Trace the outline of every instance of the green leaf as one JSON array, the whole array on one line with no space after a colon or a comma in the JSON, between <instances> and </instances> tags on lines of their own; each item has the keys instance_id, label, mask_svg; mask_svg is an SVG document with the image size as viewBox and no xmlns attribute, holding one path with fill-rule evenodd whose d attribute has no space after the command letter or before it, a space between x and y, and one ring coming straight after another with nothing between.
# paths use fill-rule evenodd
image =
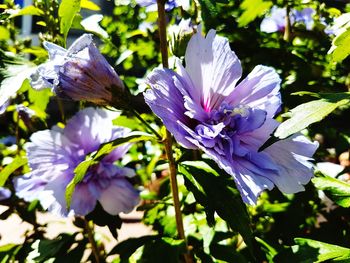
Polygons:
<instances>
[{"instance_id":1,"label":"green leaf","mask_svg":"<svg viewBox=\"0 0 350 263\"><path fill-rule=\"evenodd\" d=\"M100 9L100 7L96 4L93 2L89 0L81 0L81 8L83 8L95 11L99 11Z\"/></svg>"},{"instance_id":2,"label":"green leaf","mask_svg":"<svg viewBox=\"0 0 350 263\"><path fill-rule=\"evenodd\" d=\"M89 167L97 163L107 155L115 149L121 145L127 143L133 143L155 139L153 135L141 132L133 132L127 137L119 138L110 142L105 143L101 145L97 151L90 154L90 155L86 156L85 160L78 164L74 171L74 177L67 186L66 189L65 196L67 204L67 208L69 209L71 201L72 196L74 192L76 185L81 182L84 178L87 171L88 171Z\"/></svg>"},{"instance_id":3,"label":"green leaf","mask_svg":"<svg viewBox=\"0 0 350 263\"><path fill-rule=\"evenodd\" d=\"M5 263L16 262L15 257L16 255L22 247L22 245L14 244L5 244L7 245L0 246L0 263Z\"/></svg>"},{"instance_id":4,"label":"green leaf","mask_svg":"<svg viewBox=\"0 0 350 263\"><path fill-rule=\"evenodd\" d=\"M273 4L271 1L257 0L245 0L241 3L240 7L244 10L242 14L238 19L237 21L239 27L243 27L247 25L258 17L262 15L268 11Z\"/></svg>"},{"instance_id":5,"label":"green leaf","mask_svg":"<svg viewBox=\"0 0 350 263\"><path fill-rule=\"evenodd\" d=\"M49 102L50 98L52 95L52 93L50 89L37 90L33 89L29 89L28 92L28 98L31 103L33 103L35 107L39 109L40 111L45 112L47 105Z\"/></svg>"},{"instance_id":6,"label":"green leaf","mask_svg":"<svg viewBox=\"0 0 350 263\"><path fill-rule=\"evenodd\" d=\"M301 238L295 238L294 240L297 245L293 246L290 248L282 251L274 258L274 262L279 263L279 262L288 263L296 262L307 263L333 262L341 262L345 263L350 261L350 249L343 247L322 242L314 240Z\"/></svg>"},{"instance_id":7,"label":"green leaf","mask_svg":"<svg viewBox=\"0 0 350 263\"><path fill-rule=\"evenodd\" d=\"M163 238L150 241L146 243L143 250L142 259L142 263L164 262L165 258L167 263L176 263L181 262L180 257L181 254L185 253L186 247L184 240L175 240L171 238L167 237L163 237Z\"/></svg>"},{"instance_id":8,"label":"green leaf","mask_svg":"<svg viewBox=\"0 0 350 263\"><path fill-rule=\"evenodd\" d=\"M20 156L16 156L10 164L0 171L0 187L4 186L9 176L19 168L23 166L27 163L27 158Z\"/></svg>"},{"instance_id":9,"label":"green leaf","mask_svg":"<svg viewBox=\"0 0 350 263\"><path fill-rule=\"evenodd\" d=\"M316 188L320 190L323 190L327 196L331 198L334 202L343 207L350 207L350 184L328 176L324 176L326 177L316 177L312 179L312 181Z\"/></svg>"},{"instance_id":10,"label":"green leaf","mask_svg":"<svg viewBox=\"0 0 350 263\"><path fill-rule=\"evenodd\" d=\"M296 244L300 246L301 247L309 247L318 249L319 254L317 260L318 258L317 262L324 262L328 260L334 261L345 260L350 260L350 249L335 245L333 245L326 243L314 240L301 238L295 238L294 240Z\"/></svg>"},{"instance_id":11,"label":"green leaf","mask_svg":"<svg viewBox=\"0 0 350 263\"><path fill-rule=\"evenodd\" d=\"M186 161L179 164L179 172L183 174L185 178L185 183L188 188L194 195L198 203L199 203L207 210L208 215L212 211L216 211L218 215L228 223L231 228L239 232L242 236L245 242L250 249L252 249L253 243L253 239L250 224L249 216L247 212L246 207L242 200L241 196L238 190L236 189L235 184L231 176L222 174L220 176L212 167L214 164L209 165L202 161Z\"/></svg>"},{"instance_id":12,"label":"green leaf","mask_svg":"<svg viewBox=\"0 0 350 263\"><path fill-rule=\"evenodd\" d=\"M44 14L44 12L40 9L34 6L30 5L31 6L27 6L21 9L19 9L13 10L13 12L9 17L9 18L13 18L18 16L27 15L34 15L39 16Z\"/></svg>"},{"instance_id":13,"label":"green leaf","mask_svg":"<svg viewBox=\"0 0 350 263\"><path fill-rule=\"evenodd\" d=\"M73 178L69 183L66 188L65 194L65 198L67 203L67 209L69 209L74 191L77 184L81 182L84 178L87 171L90 166L96 163L91 156L88 156L88 158L82 162L75 168L74 173L75 174Z\"/></svg>"},{"instance_id":14,"label":"green leaf","mask_svg":"<svg viewBox=\"0 0 350 263\"><path fill-rule=\"evenodd\" d=\"M61 234L56 238L52 240L44 239L36 241L33 245L36 253L40 255L34 258L35 262L43 262L51 258L56 258L62 255L63 253L66 254L68 249L70 248L75 241L75 239L76 233L72 235L62 233L64 234Z\"/></svg>"},{"instance_id":15,"label":"green leaf","mask_svg":"<svg viewBox=\"0 0 350 263\"><path fill-rule=\"evenodd\" d=\"M331 58L333 62L340 62L346 58L350 53L350 18L349 13L346 13L335 19L335 22L333 26L332 26L335 30L337 35L336 36L332 41L332 45L329 51L328 50L328 54L331 54Z\"/></svg>"},{"instance_id":16,"label":"green leaf","mask_svg":"<svg viewBox=\"0 0 350 263\"><path fill-rule=\"evenodd\" d=\"M277 254L278 253L276 249L260 238L259 237L255 237L256 241L262 245L262 251L263 249L269 262L272 263L274 262L273 259Z\"/></svg>"},{"instance_id":17,"label":"green leaf","mask_svg":"<svg viewBox=\"0 0 350 263\"><path fill-rule=\"evenodd\" d=\"M60 4L58 12L60 20L60 31L63 35L64 36L64 40L66 40L69 31L73 22L75 15L80 11L81 5L81 1L79 0L62 0L61 4Z\"/></svg>"},{"instance_id":18,"label":"green leaf","mask_svg":"<svg viewBox=\"0 0 350 263\"><path fill-rule=\"evenodd\" d=\"M199 2L202 7L203 16L204 14L205 16L206 17L215 17L217 14L216 6L215 5L215 1L211 0L199 0Z\"/></svg>"},{"instance_id":19,"label":"green leaf","mask_svg":"<svg viewBox=\"0 0 350 263\"><path fill-rule=\"evenodd\" d=\"M310 125L321 120L331 113L337 108L345 105L349 103L349 98L338 101L328 100L323 99L319 100L311 101L300 105L290 111L291 115L291 118L287 120L280 125L279 126L273 136L283 139L291 135L304 129Z\"/></svg>"},{"instance_id":20,"label":"green leaf","mask_svg":"<svg viewBox=\"0 0 350 263\"><path fill-rule=\"evenodd\" d=\"M1 82L0 87L0 105L3 105L10 97L15 96L17 91L20 89L24 81L35 71L37 67L33 64L29 64L19 65L15 64L17 65L7 65L6 69L1 69L0 73L6 75L5 79Z\"/></svg>"},{"instance_id":21,"label":"green leaf","mask_svg":"<svg viewBox=\"0 0 350 263\"><path fill-rule=\"evenodd\" d=\"M0 40L8 40L10 37L10 33L8 29L6 27L0 26Z\"/></svg>"},{"instance_id":22,"label":"green leaf","mask_svg":"<svg viewBox=\"0 0 350 263\"><path fill-rule=\"evenodd\" d=\"M159 236L153 235L146 235L148 236L144 236L137 238L130 238L116 245L108 254L109 255L119 254L121 260L127 260L138 248L142 246L146 243L154 240L159 239Z\"/></svg>"}]
</instances>

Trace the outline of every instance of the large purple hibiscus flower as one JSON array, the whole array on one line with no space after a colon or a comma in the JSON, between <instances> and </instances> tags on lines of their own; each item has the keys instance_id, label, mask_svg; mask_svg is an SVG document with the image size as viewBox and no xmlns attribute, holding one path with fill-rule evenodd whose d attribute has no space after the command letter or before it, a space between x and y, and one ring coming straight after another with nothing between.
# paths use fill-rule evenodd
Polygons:
<instances>
[{"instance_id":1,"label":"large purple hibiscus flower","mask_svg":"<svg viewBox=\"0 0 350 263\"><path fill-rule=\"evenodd\" d=\"M278 142L260 152L258 150L269 137L279 123L273 118L281 106L280 90L280 79L273 68L259 65L255 67L251 73L237 85L242 73L240 62L230 47L227 39L216 35L215 30L210 30L206 37L202 36L200 26L198 31L191 39L188 44L185 56L186 68L179 63L177 73L169 69L156 69L147 77L147 81L151 88L144 93L146 101L151 108L163 121L165 125L180 144L186 148L202 150L222 168L233 177L244 201L250 204L256 203L257 198L264 189L271 189L276 185L283 193L293 193L304 190L303 185L307 184L313 175L310 159L318 146L318 143L312 143L301 134L297 134L287 139Z\"/></svg>"},{"instance_id":2,"label":"large purple hibiscus flower","mask_svg":"<svg viewBox=\"0 0 350 263\"><path fill-rule=\"evenodd\" d=\"M26 144L27 156L31 171L23 176L16 178L15 183L16 194L27 201L38 199L43 207L56 214L65 215L69 214L86 215L94 209L98 200L105 211L113 215L123 212L129 212L139 203L139 195L126 178L135 174L131 168L115 166L114 162L122 157L129 150L130 144L124 144L113 151L96 164L90 167L82 182L76 186L69 211L66 210L65 189L74 176L74 169L81 161L85 160L86 155L98 149L101 144L126 135L130 130L112 125L113 114L100 109L86 108L71 118L63 129L58 127L34 133L31 137L31 142Z\"/></svg>"}]
</instances>

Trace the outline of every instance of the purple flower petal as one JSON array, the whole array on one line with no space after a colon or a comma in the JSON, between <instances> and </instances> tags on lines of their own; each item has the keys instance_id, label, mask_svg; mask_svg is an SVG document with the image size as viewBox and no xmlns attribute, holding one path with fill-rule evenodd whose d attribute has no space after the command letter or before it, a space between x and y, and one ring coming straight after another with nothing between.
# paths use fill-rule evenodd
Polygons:
<instances>
[{"instance_id":1,"label":"purple flower petal","mask_svg":"<svg viewBox=\"0 0 350 263\"><path fill-rule=\"evenodd\" d=\"M0 201L7 199L11 197L11 192L10 190L6 188L0 187Z\"/></svg>"},{"instance_id":2,"label":"purple flower petal","mask_svg":"<svg viewBox=\"0 0 350 263\"><path fill-rule=\"evenodd\" d=\"M281 81L278 75L274 69L270 67L260 65L255 67L251 73L241 82L240 82L232 92L225 100L226 103L233 105L237 105L241 104L256 108L259 108L267 112L269 118L274 116L280 108L281 104L281 100L279 90Z\"/></svg>"},{"instance_id":3,"label":"purple flower petal","mask_svg":"<svg viewBox=\"0 0 350 263\"><path fill-rule=\"evenodd\" d=\"M201 32L201 26L198 26L198 30L196 34L194 34L188 44L185 55L186 71L193 84L187 86L191 88L188 92L194 101L208 112L218 107L226 96L231 93L234 88L236 83L241 77L242 71L240 63L237 57L233 51L231 51L228 41L226 38L216 36L214 30L210 30L204 38Z\"/></svg>"},{"instance_id":4,"label":"purple flower petal","mask_svg":"<svg viewBox=\"0 0 350 263\"><path fill-rule=\"evenodd\" d=\"M271 178L274 183L282 192L290 194L291 193L295 193L304 190L304 185L310 181L313 176L312 165L309 161L311 160L310 156L312 156L318 147L318 143L308 141L302 134L296 134L291 137L281 141L277 142L263 151L270 155L275 161L279 170L279 175Z\"/></svg>"},{"instance_id":5,"label":"purple flower petal","mask_svg":"<svg viewBox=\"0 0 350 263\"><path fill-rule=\"evenodd\" d=\"M170 70L166 69L155 69L147 78L147 83L154 89L146 91L144 95L146 103L150 106L155 113L160 117L168 129L175 137L179 143L188 148L194 148L194 146L181 136L185 133L185 132L181 126L179 126L177 122L181 122L185 123L189 125L191 119L184 114L186 110L183 104L183 96L174 83L174 79L179 78L176 73Z\"/></svg>"},{"instance_id":6,"label":"purple flower petal","mask_svg":"<svg viewBox=\"0 0 350 263\"><path fill-rule=\"evenodd\" d=\"M123 211L128 212L130 207L134 207L138 202L138 193L125 178L135 175L133 170L129 168L116 167L113 163L122 157L129 148L130 144L118 147L98 163L90 166L83 180L76 187L71 202L71 207L68 211L65 197L66 187L74 176L74 170L78 164L84 160L87 154L97 150L101 144L127 135L130 129L112 126L112 121L117 114L99 109L87 108L79 112L68 121L66 126L62 129L55 127L51 130L40 131L33 134L30 142L26 144L28 161L31 171L23 176L13 179L17 195L27 201L38 199L43 207L56 214L64 216L71 214L86 215L94 209L97 200L102 196L105 203L121 200L122 204L114 204L117 206L124 207ZM127 182L119 185L122 197L118 197L119 192L111 192L107 195L103 193L113 184L115 180ZM133 191L125 201L125 193L129 193ZM122 189L125 185L126 189Z\"/></svg>"},{"instance_id":7,"label":"purple flower petal","mask_svg":"<svg viewBox=\"0 0 350 263\"><path fill-rule=\"evenodd\" d=\"M104 210L113 215L118 214L122 212L127 213L131 212L134 208L139 202L138 192L134 189L128 181L124 179L116 179L111 181L111 185L107 188L102 191L99 201L101 204Z\"/></svg>"}]
</instances>

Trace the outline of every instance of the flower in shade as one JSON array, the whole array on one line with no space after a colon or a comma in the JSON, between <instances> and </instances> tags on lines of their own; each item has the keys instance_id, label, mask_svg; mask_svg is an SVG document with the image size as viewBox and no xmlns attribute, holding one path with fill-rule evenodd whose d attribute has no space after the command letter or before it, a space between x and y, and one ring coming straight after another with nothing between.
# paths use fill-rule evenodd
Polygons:
<instances>
[{"instance_id":1,"label":"flower in shade","mask_svg":"<svg viewBox=\"0 0 350 263\"><path fill-rule=\"evenodd\" d=\"M165 9L166 11L170 11L175 8L179 6L181 6L186 10L188 10L189 6L189 0L167 0L165 4ZM136 3L141 6L144 7L146 7L146 12L150 12L157 11L157 0L136 0Z\"/></svg>"},{"instance_id":2,"label":"flower in shade","mask_svg":"<svg viewBox=\"0 0 350 263\"><path fill-rule=\"evenodd\" d=\"M139 195L126 178L134 175L134 171L130 168L116 166L114 162L123 157L131 145L125 144L115 149L98 163L90 167L82 182L77 185L73 194L69 212L66 208L65 191L68 184L74 176L74 168L85 159L86 155L97 150L101 144L124 136L130 131L126 128L113 126L112 121L114 114L100 109L86 108L70 119L64 128L55 127L50 130L39 131L33 134L26 146L28 161L31 171L26 174L15 179L15 187L17 195L27 201L38 199L43 207L54 213L64 215L71 213L79 215L86 215L94 209L98 200L105 211L113 215L123 212L129 212L139 203Z\"/></svg>"},{"instance_id":3,"label":"flower in shade","mask_svg":"<svg viewBox=\"0 0 350 263\"><path fill-rule=\"evenodd\" d=\"M11 191L9 189L2 187L0 187L0 201L7 199L11 197Z\"/></svg>"},{"instance_id":4,"label":"flower in shade","mask_svg":"<svg viewBox=\"0 0 350 263\"><path fill-rule=\"evenodd\" d=\"M262 32L270 33L277 32L284 32L286 23L286 8L280 8L273 6L269 16L263 19L261 23L260 28ZM306 8L299 10L292 9L290 15L290 20L291 24L299 23L304 24L307 30L311 30L314 24L313 15L315 14L315 10L311 8Z\"/></svg>"},{"instance_id":5,"label":"flower in shade","mask_svg":"<svg viewBox=\"0 0 350 263\"><path fill-rule=\"evenodd\" d=\"M284 140L279 141L259 153L260 148L279 124L274 117L281 107L280 91L280 79L273 68L260 65L256 66L250 74L237 85L242 73L240 62L230 47L227 39L216 35L215 30L210 30L206 37L202 36L200 26L197 33L193 35L188 44L185 56L186 68L178 63L176 72L169 69L158 68L152 71L147 78L147 82L151 88L146 91L144 95L146 101L156 115L160 117L168 129L183 147L191 149L201 149L223 169L233 177L244 201L250 204L256 203L257 198L264 189L272 189L275 184L283 193L293 193L304 190L304 186L313 175L311 157L318 146L318 142L312 143L304 136L299 133Z\"/></svg>"},{"instance_id":6,"label":"flower in shade","mask_svg":"<svg viewBox=\"0 0 350 263\"><path fill-rule=\"evenodd\" d=\"M93 43L91 34L84 34L73 43L68 50L65 49L55 44L48 42L43 43L49 54L49 61L39 66L36 72L31 75L31 86L37 89L51 87L55 93L63 97L67 97L79 101L89 101L101 105L119 105L121 108L126 101L125 96L128 94L121 80L115 71L108 63Z\"/></svg>"}]
</instances>

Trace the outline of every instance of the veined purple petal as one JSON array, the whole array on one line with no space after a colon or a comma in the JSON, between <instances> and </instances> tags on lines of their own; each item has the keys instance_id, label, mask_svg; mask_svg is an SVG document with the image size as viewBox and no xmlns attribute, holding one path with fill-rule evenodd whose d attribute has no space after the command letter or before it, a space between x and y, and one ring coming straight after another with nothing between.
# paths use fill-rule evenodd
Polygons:
<instances>
[{"instance_id":1,"label":"veined purple petal","mask_svg":"<svg viewBox=\"0 0 350 263\"><path fill-rule=\"evenodd\" d=\"M313 143L308 140L301 134L296 134L289 138L275 143L263 151L270 155L275 161L279 170L280 170L278 176L271 178L275 185L284 193L295 193L304 190L304 185L310 181L313 176L312 165L310 162L312 156L318 147L318 143L313 141Z\"/></svg>"},{"instance_id":2,"label":"veined purple petal","mask_svg":"<svg viewBox=\"0 0 350 263\"><path fill-rule=\"evenodd\" d=\"M273 117L280 108L281 104L281 100L279 90L281 81L278 75L274 69L270 67L260 65L255 67L251 73L241 82L237 86L227 97L225 100L226 104L237 105L241 104L249 106L255 108L259 108L267 112L269 118Z\"/></svg>"},{"instance_id":3,"label":"veined purple petal","mask_svg":"<svg viewBox=\"0 0 350 263\"><path fill-rule=\"evenodd\" d=\"M123 203L114 205L129 208L138 203L138 193L125 178L136 174L131 168L114 166L114 162L122 157L129 148L130 144L118 147L98 163L90 166L82 181L76 187L72 197L70 210L67 210L67 205L65 197L66 188L74 176L74 170L78 164L85 160L87 154L97 150L101 144L127 135L130 129L112 126L112 121L117 114L100 109L86 108L71 118L63 130L57 127L47 130L36 132L31 137L31 142L26 144L28 160L31 172L14 179L14 183L17 195L27 201L38 199L43 207L56 214L64 216L71 214L85 215L91 212L95 207L97 200L103 196L104 202L120 201ZM117 197L118 193L110 191L108 195L103 194L116 180L125 181L129 184L121 184L119 189L123 197ZM128 200L124 199L125 194L133 190L133 194L128 194ZM124 185L127 189L121 189ZM129 209L123 209L124 213Z\"/></svg>"},{"instance_id":4,"label":"veined purple petal","mask_svg":"<svg viewBox=\"0 0 350 263\"><path fill-rule=\"evenodd\" d=\"M152 110L154 112L160 117L168 129L175 137L179 143L188 148L193 148L194 146L183 137L186 133L181 126L178 125L177 121L190 125L191 119L185 115L186 110L184 106L184 101L183 96L175 85L174 81L177 77L175 72L167 69L155 69L147 78L147 83L153 88L148 90L144 94L145 100Z\"/></svg>"},{"instance_id":5,"label":"veined purple petal","mask_svg":"<svg viewBox=\"0 0 350 263\"><path fill-rule=\"evenodd\" d=\"M198 30L196 34L194 34L188 44L185 55L186 67L186 71L192 82L191 89L187 92L192 95L192 98L208 112L218 107L226 96L231 93L235 86L236 82L240 79L242 72L240 62L234 52L231 50L227 39L222 37L216 36L215 30L210 30L204 38L201 32L201 26L198 26Z\"/></svg>"}]
</instances>

